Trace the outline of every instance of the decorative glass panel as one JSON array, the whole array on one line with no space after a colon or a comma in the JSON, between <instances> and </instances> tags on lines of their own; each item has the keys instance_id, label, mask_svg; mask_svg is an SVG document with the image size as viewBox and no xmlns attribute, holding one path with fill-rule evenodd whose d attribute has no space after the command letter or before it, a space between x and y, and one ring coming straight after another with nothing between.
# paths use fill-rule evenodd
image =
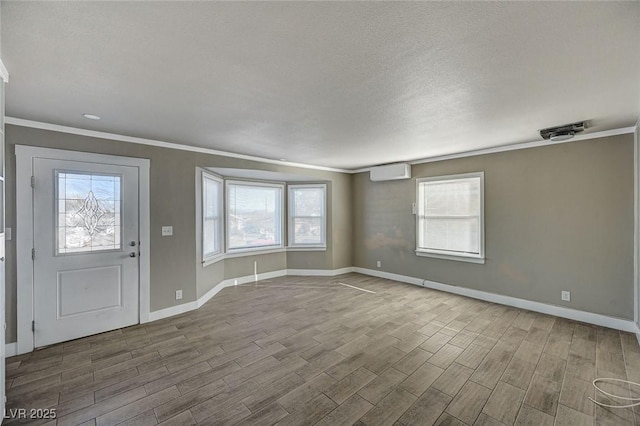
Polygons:
<instances>
[{"instance_id":1,"label":"decorative glass panel","mask_svg":"<svg viewBox=\"0 0 640 426\"><path fill-rule=\"evenodd\" d=\"M58 254L77 253L121 249L121 176L117 175L94 174L56 171L56 193L57 241L56 248Z\"/></svg>"}]
</instances>

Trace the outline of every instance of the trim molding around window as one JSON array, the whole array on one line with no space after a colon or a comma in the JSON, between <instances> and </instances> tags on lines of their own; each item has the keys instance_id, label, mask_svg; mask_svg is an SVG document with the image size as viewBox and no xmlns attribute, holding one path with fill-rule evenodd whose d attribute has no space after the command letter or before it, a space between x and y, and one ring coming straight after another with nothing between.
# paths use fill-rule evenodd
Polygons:
<instances>
[{"instance_id":1,"label":"trim molding around window","mask_svg":"<svg viewBox=\"0 0 640 426\"><path fill-rule=\"evenodd\" d=\"M203 263L209 262L223 255L224 253L222 242L223 224L223 180L217 176L202 170L202 187L201 192L202 198L201 236L202 258Z\"/></svg>"},{"instance_id":2,"label":"trim molding around window","mask_svg":"<svg viewBox=\"0 0 640 426\"><path fill-rule=\"evenodd\" d=\"M326 249L326 202L327 184L295 184L293 185L288 185L288 249L316 251Z\"/></svg>"},{"instance_id":3,"label":"trim molding around window","mask_svg":"<svg viewBox=\"0 0 640 426\"><path fill-rule=\"evenodd\" d=\"M485 264L484 197L484 172L422 178L416 179L416 198L417 202L416 227L416 255L421 256Z\"/></svg>"},{"instance_id":4,"label":"trim molding around window","mask_svg":"<svg viewBox=\"0 0 640 426\"><path fill-rule=\"evenodd\" d=\"M226 251L227 255L238 253L246 253L277 249L284 249L284 184L246 181L226 180L225 210L226 214L225 231Z\"/></svg>"}]
</instances>

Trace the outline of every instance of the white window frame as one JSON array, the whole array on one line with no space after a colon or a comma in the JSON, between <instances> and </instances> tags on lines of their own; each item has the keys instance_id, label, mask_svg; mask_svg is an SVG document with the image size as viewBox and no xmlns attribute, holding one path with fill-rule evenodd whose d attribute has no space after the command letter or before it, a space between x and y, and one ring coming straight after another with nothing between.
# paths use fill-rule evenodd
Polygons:
<instances>
[{"instance_id":1,"label":"white window frame","mask_svg":"<svg viewBox=\"0 0 640 426\"><path fill-rule=\"evenodd\" d=\"M285 196L285 183L265 182L237 180L225 180L225 195L224 199L225 221L225 244L227 257L232 257L233 254L247 253L268 252L280 251L285 249L285 227L286 223ZM280 207L280 244L268 245L253 247L231 248L229 242L229 217L230 213L229 202L229 186L233 185L255 187L262 187L279 188L281 192Z\"/></svg>"},{"instance_id":2,"label":"white window frame","mask_svg":"<svg viewBox=\"0 0 640 426\"><path fill-rule=\"evenodd\" d=\"M202 262L206 263L221 257L224 253L224 240L222 237L224 230L224 219L225 219L223 202L224 200L224 182L222 178L203 170L201 178L201 189L200 193L201 197L201 242ZM205 244L205 231L204 233L205 225L206 204L205 187L205 180L215 181L219 186L218 201L218 214L217 239L216 243L218 250L212 253L207 254L204 250Z\"/></svg>"},{"instance_id":3,"label":"white window frame","mask_svg":"<svg viewBox=\"0 0 640 426\"><path fill-rule=\"evenodd\" d=\"M484 264L485 262L485 232L484 219L485 215L484 208L484 172L469 173L421 178L416 179L416 249L415 251L417 255L442 259L453 260ZM420 184L426 182L448 181L469 178L480 178L480 218L479 222L480 226L479 239L479 253L477 254L455 252L446 250L438 250L423 248L420 247L421 240L420 225L422 211L424 203L420 198Z\"/></svg>"},{"instance_id":4,"label":"white window frame","mask_svg":"<svg viewBox=\"0 0 640 426\"><path fill-rule=\"evenodd\" d=\"M326 249L327 208L327 184L293 184L288 186L288 248L303 249ZM294 222L296 217L307 217L294 215L295 211L294 192L297 189L306 189L304 188L318 189L322 189L323 193L322 204L321 229L321 243L308 244L294 243L294 228L295 230Z\"/></svg>"}]
</instances>

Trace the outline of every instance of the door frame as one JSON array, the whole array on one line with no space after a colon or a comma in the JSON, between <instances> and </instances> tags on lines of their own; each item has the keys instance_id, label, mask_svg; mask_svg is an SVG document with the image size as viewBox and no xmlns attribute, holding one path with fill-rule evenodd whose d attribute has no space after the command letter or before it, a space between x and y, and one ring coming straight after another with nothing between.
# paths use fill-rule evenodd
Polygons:
<instances>
[{"instance_id":1,"label":"door frame","mask_svg":"<svg viewBox=\"0 0 640 426\"><path fill-rule=\"evenodd\" d=\"M31 146L15 145L16 161L16 238L17 278L17 355L34 351L34 335L32 331L32 322L34 318L34 290L32 250L33 246L33 195L31 185L31 177L33 173L33 159L38 158L130 166L138 167L139 185L139 227L140 249L143 254L139 258L139 323L150 322L150 213L149 178L150 160L148 159L46 148Z\"/></svg>"}]
</instances>

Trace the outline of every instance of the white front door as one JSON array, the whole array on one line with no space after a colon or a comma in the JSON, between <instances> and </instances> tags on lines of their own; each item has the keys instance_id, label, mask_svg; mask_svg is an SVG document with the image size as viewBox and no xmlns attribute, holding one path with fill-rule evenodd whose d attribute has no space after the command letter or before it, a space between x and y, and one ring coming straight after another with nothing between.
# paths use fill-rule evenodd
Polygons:
<instances>
[{"instance_id":1,"label":"white front door","mask_svg":"<svg viewBox=\"0 0 640 426\"><path fill-rule=\"evenodd\" d=\"M139 323L139 232L138 167L41 158L33 158L33 192L34 268L33 272L34 300L34 347L40 347Z\"/></svg>"}]
</instances>

